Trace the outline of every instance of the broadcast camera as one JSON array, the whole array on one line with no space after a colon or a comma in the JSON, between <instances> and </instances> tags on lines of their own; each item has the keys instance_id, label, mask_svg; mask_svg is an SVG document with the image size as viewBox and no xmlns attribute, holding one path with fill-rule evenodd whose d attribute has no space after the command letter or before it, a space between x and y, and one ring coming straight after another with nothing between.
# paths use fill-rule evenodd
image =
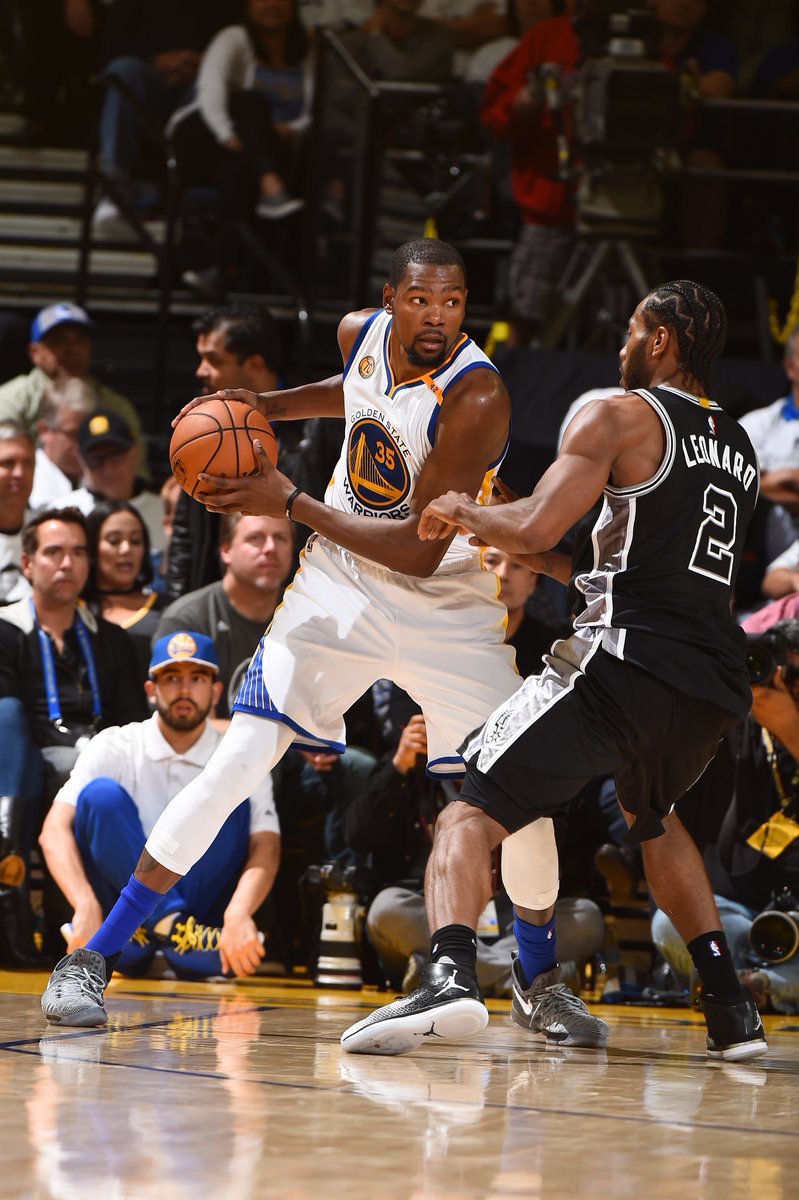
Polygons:
<instances>
[{"instance_id":1,"label":"broadcast camera","mask_svg":"<svg viewBox=\"0 0 799 1200\"><path fill-rule=\"evenodd\" d=\"M681 119L680 77L660 60L659 26L654 12L641 4L628 6L618 0L582 0L573 19L581 50L581 63L571 90L574 106L574 135L576 143L577 227L580 232L598 232L623 237L652 236L657 232L662 208L661 180L667 151L673 147ZM551 68L548 64L543 71L549 107L553 109Z\"/></svg>"}]
</instances>

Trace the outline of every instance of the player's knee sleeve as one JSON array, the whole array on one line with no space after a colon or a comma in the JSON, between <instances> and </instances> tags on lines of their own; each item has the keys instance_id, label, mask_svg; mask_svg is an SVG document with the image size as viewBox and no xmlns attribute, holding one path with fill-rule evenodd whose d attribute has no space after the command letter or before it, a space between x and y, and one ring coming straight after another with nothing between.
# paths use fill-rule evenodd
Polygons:
<instances>
[{"instance_id":1,"label":"player's knee sleeve","mask_svg":"<svg viewBox=\"0 0 799 1200\"><path fill-rule=\"evenodd\" d=\"M503 883L510 899L516 906L533 910L544 910L553 905L558 895L559 881L559 863L553 823L550 818L539 818L507 838L503 841L501 862Z\"/></svg>"},{"instance_id":2,"label":"player's knee sleeve","mask_svg":"<svg viewBox=\"0 0 799 1200\"><path fill-rule=\"evenodd\" d=\"M291 729L280 723L242 713L235 713L222 741L201 773L172 800L159 818L146 843L146 849L158 863L184 876L206 851L230 814L251 794L286 751L295 735Z\"/></svg>"}]
</instances>

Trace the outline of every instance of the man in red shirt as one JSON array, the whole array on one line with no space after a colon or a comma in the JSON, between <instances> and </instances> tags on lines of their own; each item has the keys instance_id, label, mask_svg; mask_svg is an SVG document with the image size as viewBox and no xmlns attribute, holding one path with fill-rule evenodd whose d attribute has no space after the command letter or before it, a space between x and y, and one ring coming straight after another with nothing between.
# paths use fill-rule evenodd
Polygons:
<instances>
[{"instance_id":1,"label":"man in red shirt","mask_svg":"<svg viewBox=\"0 0 799 1200\"><path fill-rule=\"evenodd\" d=\"M523 36L516 49L498 65L487 82L480 117L495 139L511 142L511 190L523 225L511 257L509 281L512 345L527 345L537 333L555 298L556 288L568 262L575 240L574 182L558 178L559 155L563 146L572 140L572 105L568 98L581 56L580 42L574 27L574 17L564 15L540 21ZM544 64L557 66L564 104L555 108L548 101L540 70Z\"/></svg>"}]
</instances>

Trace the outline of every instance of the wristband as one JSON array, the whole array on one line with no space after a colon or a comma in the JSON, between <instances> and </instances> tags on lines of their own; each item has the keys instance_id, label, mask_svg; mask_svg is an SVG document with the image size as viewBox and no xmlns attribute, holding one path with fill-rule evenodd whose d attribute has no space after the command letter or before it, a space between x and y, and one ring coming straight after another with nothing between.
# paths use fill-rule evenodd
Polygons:
<instances>
[{"instance_id":1,"label":"wristband","mask_svg":"<svg viewBox=\"0 0 799 1200\"><path fill-rule=\"evenodd\" d=\"M297 497L301 494L303 489L297 486L289 496L286 502L285 513L286 518L293 521L292 512L293 505Z\"/></svg>"}]
</instances>

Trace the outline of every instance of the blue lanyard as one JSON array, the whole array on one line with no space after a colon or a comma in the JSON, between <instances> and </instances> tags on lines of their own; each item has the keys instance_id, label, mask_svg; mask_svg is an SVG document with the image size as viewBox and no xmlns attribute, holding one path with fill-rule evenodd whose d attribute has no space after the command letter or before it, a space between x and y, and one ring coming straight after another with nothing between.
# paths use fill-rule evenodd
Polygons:
<instances>
[{"instance_id":1,"label":"blue lanyard","mask_svg":"<svg viewBox=\"0 0 799 1200\"><path fill-rule=\"evenodd\" d=\"M57 724L61 722L62 715L58 691L52 647L49 638L38 622L32 597L29 602L39 641L50 721ZM101 716L101 697L96 667L89 634L77 611L74 626L83 658L86 664L92 698L92 711L95 721Z\"/></svg>"},{"instance_id":2,"label":"blue lanyard","mask_svg":"<svg viewBox=\"0 0 799 1200\"><path fill-rule=\"evenodd\" d=\"M793 398L793 394L790 392L785 401L780 415L786 420L795 420L799 419L799 412Z\"/></svg>"}]
</instances>

